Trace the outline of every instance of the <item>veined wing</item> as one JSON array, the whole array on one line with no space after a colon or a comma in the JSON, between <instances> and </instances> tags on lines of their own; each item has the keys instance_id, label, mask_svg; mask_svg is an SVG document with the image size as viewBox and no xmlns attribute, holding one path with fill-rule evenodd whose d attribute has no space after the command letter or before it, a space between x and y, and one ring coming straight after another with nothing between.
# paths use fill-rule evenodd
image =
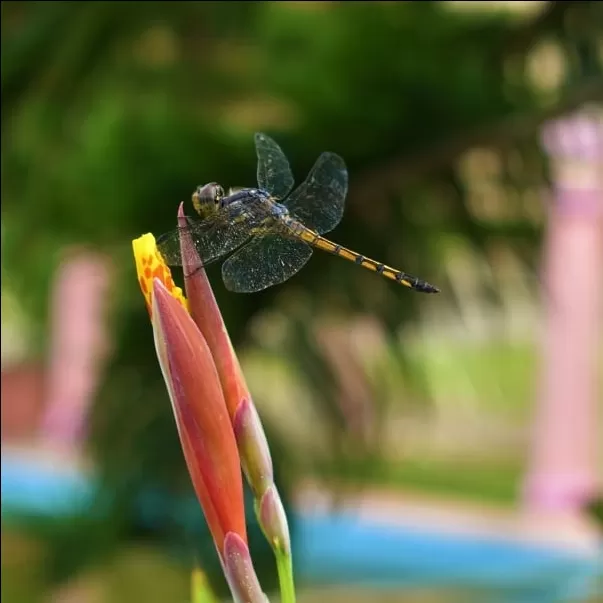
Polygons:
<instances>
[{"instance_id":1,"label":"veined wing","mask_svg":"<svg viewBox=\"0 0 603 603\"><path fill-rule=\"evenodd\" d=\"M254 138L255 140L256 152L258 162L257 167L257 174L258 186L280 200L284 199L293 187L294 180L288 160L279 146L273 139L262 133L256 133Z\"/></svg>"},{"instance_id":2,"label":"veined wing","mask_svg":"<svg viewBox=\"0 0 603 603\"><path fill-rule=\"evenodd\" d=\"M233 292L244 293L256 292L285 281L299 271L306 263L312 255L311 247L299 240L284 237L275 233L270 233L253 239L225 261L222 267L222 274L226 288Z\"/></svg>"},{"instance_id":3,"label":"veined wing","mask_svg":"<svg viewBox=\"0 0 603 603\"><path fill-rule=\"evenodd\" d=\"M310 229L322 234L334 229L340 221L343 215L348 186L348 175L343 159L334 153L322 153L319 157L305 180L284 202L290 213Z\"/></svg>"},{"instance_id":4,"label":"veined wing","mask_svg":"<svg viewBox=\"0 0 603 603\"><path fill-rule=\"evenodd\" d=\"M239 204L222 208L212 216L200 221L194 221L189 219L186 227L179 227L160 236L157 241L157 247L167 264L173 266L182 266L182 258L180 246L180 237L183 231L189 233L202 261L206 265L215 261L230 253L245 243L253 234L254 229L259 228L266 219L266 213L260 205L247 206L244 210Z\"/></svg>"}]
</instances>

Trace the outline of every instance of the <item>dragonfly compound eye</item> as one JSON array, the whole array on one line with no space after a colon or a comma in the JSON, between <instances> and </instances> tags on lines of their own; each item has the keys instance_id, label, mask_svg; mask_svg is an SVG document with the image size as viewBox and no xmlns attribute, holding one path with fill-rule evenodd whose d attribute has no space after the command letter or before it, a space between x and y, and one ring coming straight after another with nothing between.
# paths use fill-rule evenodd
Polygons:
<instances>
[{"instance_id":1,"label":"dragonfly compound eye","mask_svg":"<svg viewBox=\"0 0 603 603\"><path fill-rule=\"evenodd\" d=\"M224 191L222 187L215 183L210 183L197 188L192 197L193 205L195 209L201 216L205 216L209 210L213 209L215 205L219 203L220 199L224 196Z\"/></svg>"}]
</instances>

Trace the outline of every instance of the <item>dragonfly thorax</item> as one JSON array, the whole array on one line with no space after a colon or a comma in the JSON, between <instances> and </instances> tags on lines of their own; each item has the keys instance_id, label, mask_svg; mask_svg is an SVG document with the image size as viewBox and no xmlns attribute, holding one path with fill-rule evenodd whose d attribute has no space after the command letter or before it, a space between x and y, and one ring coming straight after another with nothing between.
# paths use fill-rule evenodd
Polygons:
<instances>
[{"instance_id":1,"label":"dragonfly thorax","mask_svg":"<svg viewBox=\"0 0 603 603\"><path fill-rule=\"evenodd\" d=\"M276 202L269 192L265 190L257 188L244 188L231 193L222 199L221 206L230 206L240 208L242 212L254 208L263 207L263 213L269 212L273 214L283 215L288 213L286 207Z\"/></svg>"}]
</instances>

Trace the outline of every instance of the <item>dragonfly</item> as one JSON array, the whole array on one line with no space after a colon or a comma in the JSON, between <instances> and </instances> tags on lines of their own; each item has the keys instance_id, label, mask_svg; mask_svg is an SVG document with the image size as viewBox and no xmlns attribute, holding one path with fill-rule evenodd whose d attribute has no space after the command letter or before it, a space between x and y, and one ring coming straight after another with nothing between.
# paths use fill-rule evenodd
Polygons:
<instances>
[{"instance_id":1,"label":"dragonfly","mask_svg":"<svg viewBox=\"0 0 603 603\"><path fill-rule=\"evenodd\" d=\"M197 215L194 220L187 218L187 225L161 235L157 241L157 247L167 264L173 266L182 266L180 238L184 230L191 238L204 266L223 259L222 277L227 290L239 293L253 293L284 282L300 271L316 249L338 256L404 286L423 293L438 293L439 289L425 281L376 261L329 240L322 236L339 225L343 216L348 186L348 174L343 158L331 152L323 152L318 158L304 181L294 190L294 178L287 158L278 144L266 134L256 133L254 138L257 161L257 188L230 189L227 194L220 184L213 182L198 187L192 195L192 202Z\"/></svg>"}]
</instances>

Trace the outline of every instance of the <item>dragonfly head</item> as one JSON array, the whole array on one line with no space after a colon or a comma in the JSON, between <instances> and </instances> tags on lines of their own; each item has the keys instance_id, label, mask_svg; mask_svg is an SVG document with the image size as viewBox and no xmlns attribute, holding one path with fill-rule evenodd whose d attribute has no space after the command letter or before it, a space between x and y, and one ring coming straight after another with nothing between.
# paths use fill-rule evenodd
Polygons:
<instances>
[{"instance_id":1,"label":"dragonfly head","mask_svg":"<svg viewBox=\"0 0 603 603\"><path fill-rule=\"evenodd\" d=\"M192 196L192 202L195 209L201 217L206 217L217 209L215 208L220 205L221 201L224 197L224 190L218 183L211 183L198 187Z\"/></svg>"}]
</instances>

